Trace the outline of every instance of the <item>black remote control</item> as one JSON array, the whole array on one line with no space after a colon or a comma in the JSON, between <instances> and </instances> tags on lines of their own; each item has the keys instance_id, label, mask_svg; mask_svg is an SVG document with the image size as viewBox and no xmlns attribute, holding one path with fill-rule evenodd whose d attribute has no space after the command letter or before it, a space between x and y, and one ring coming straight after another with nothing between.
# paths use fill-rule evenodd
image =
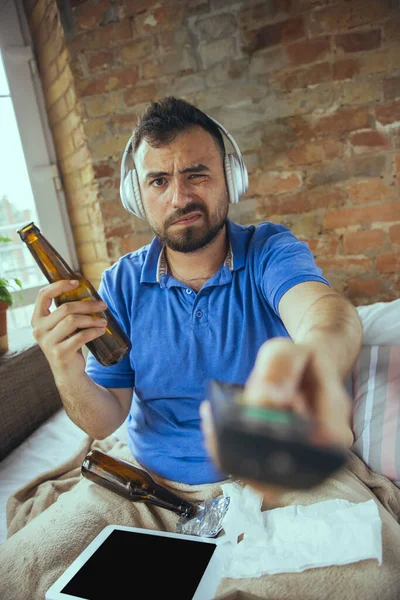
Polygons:
<instances>
[{"instance_id":1,"label":"black remote control","mask_svg":"<svg viewBox=\"0 0 400 600\"><path fill-rule=\"evenodd\" d=\"M217 380L210 380L208 387L208 393L217 440L218 455L221 469L227 473L242 478L293 489L308 489L321 483L331 474L344 465L347 453L346 449L331 443L315 443L317 424L290 411L247 405L242 402L243 386L225 383Z\"/></svg>"}]
</instances>

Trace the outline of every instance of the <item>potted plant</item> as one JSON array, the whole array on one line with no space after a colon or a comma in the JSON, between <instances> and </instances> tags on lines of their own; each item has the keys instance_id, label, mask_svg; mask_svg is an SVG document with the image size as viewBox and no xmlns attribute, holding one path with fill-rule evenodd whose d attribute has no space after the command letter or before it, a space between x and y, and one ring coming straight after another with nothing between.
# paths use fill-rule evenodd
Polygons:
<instances>
[{"instance_id":1,"label":"potted plant","mask_svg":"<svg viewBox=\"0 0 400 600\"><path fill-rule=\"evenodd\" d=\"M0 355L8 351L7 315L7 309L13 305L13 298L10 292L18 288L22 289L22 285L20 280L16 278L11 279L7 279L0 274ZM0 236L0 242L5 243L13 241L9 238Z\"/></svg>"}]
</instances>

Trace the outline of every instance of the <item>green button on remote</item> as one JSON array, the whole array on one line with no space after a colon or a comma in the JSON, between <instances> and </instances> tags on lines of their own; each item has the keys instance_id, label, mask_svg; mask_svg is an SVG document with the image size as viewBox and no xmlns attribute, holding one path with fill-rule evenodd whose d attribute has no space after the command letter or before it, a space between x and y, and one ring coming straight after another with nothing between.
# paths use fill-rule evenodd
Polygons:
<instances>
[{"instance_id":1,"label":"green button on remote","mask_svg":"<svg viewBox=\"0 0 400 600\"><path fill-rule=\"evenodd\" d=\"M280 411L268 408L252 406L243 406L242 409L245 416L262 420L267 421L285 424L290 424L294 421L292 415L288 412Z\"/></svg>"}]
</instances>

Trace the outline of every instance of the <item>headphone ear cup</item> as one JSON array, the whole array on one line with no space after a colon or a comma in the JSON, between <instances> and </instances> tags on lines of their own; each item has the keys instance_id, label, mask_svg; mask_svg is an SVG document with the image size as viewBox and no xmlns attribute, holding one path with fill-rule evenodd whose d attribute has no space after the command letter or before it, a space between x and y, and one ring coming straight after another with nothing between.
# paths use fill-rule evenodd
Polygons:
<instances>
[{"instance_id":1,"label":"headphone ear cup","mask_svg":"<svg viewBox=\"0 0 400 600\"><path fill-rule=\"evenodd\" d=\"M131 177L131 181L133 192L134 203L136 208L135 214L139 217L145 219L145 213L142 202L141 198L139 182L137 174L136 169L131 169L129 173Z\"/></svg>"},{"instance_id":2,"label":"headphone ear cup","mask_svg":"<svg viewBox=\"0 0 400 600\"><path fill-rule=\"evenodd\" d=\"M133 193L130 177L128 174L125 174L123 178L121 178L120 185L120 195L122 203L124 207L127 211L132 212L131 205L131 200Z\"/></svg>"},{"instance_id":3,"label":"headphone ear cup","mask_svg":"<svg viewBox=\"0 0 400 600\"><path fill-rule=\"evenodd\" d=\"M226 154L224 160L224 165L227 184L229 200L233 205L239 202L241 196L245 191L244 187L244 183L242 178L242 174L238 158L232 154Z\"/></svg>"},{"instance_id":4,"label":"headphone ear cup","mask_svg":"<svg viewBox=\"0 0 400 600\"><path fill-rule=\"evenodd\" d=\"M145 218L145 214L141 200L140 189L136 169L132 169L127 172L123 181L121 181L120 192L122 203L125 209L140 218Z\"/></svg>"}]
</instances>

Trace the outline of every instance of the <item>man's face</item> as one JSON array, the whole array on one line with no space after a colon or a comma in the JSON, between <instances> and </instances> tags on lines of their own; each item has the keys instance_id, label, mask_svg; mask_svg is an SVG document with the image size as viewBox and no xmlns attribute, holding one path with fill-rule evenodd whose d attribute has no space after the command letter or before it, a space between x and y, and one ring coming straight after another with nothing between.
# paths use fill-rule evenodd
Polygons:
<instances>
[{"instance_id":1,"label":"man's face","mask_svg":"<svg viewBox=\"0 0 400 600\"><path fill-rule=\"evenodd\" d=\"M140 144L135 155L135 166L138 174L141 196L147 220L152 230L162 243L173 250L186 253L195 251L209 244L223 227L227 217L229 205L221 154L212 136L200 127L193 127L177 136L171 143L159 148L152 147L144 139Z\"/></svg>"}]
</instances>

